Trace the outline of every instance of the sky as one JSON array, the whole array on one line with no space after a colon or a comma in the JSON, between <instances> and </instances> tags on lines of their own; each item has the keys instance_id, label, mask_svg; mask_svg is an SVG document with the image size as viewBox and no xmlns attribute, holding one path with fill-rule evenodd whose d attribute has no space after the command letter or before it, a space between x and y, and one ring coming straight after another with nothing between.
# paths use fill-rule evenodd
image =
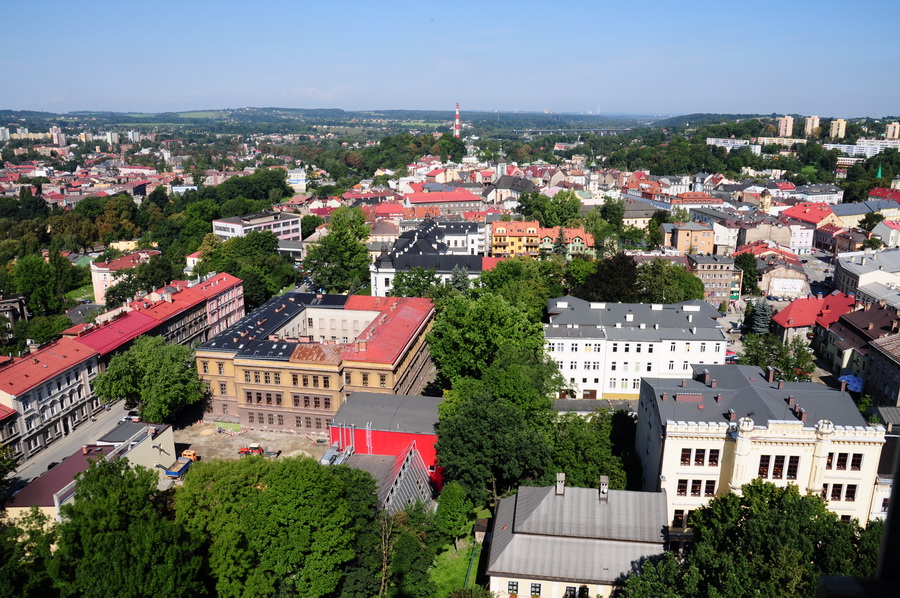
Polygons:
<instances>
[{"instance_id":1,"label":"sky","mask_svg":"<svg viewBox=\"0 0 900 598\"><path fill-rule=\"evenodd\" d=\"M658 0L541 2L496 0L440 2L417 0L261 0L246 2L193 0L141 2L5 1L0 66L0 110L159 112L250 107L449 110L459 101L461 110L587 112L606 114L780 113L843 117L900 115L900 36L896 33L900 4L897 0L743 1Z\"/></svg>"}]
</instances>

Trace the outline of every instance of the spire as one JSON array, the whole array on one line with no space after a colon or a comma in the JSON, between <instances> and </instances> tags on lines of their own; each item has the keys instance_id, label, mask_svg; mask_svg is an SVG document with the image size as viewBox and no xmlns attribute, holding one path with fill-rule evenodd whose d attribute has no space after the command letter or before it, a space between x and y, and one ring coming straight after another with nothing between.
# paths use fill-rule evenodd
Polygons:
<instances>
[{"instance_id":1,"label":"spire","mask_svg":"<svg viewBox=\"0 0 900 598\"><path fill-rule=\"evenodd\" d=\"M878 169L877 173L876 178L882 178L882 166L880 163Z\"/></svg>"}]
</instances>

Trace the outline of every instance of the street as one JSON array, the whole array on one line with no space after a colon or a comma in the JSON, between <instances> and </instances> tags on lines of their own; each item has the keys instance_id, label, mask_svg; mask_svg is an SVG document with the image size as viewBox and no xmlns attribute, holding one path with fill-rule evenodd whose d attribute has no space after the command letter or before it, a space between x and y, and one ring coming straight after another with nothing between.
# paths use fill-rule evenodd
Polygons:
<instances>
[{"instance_id":1,"label":"street","mask_svg":"<svg viewBox=\"0 0 900 598\"><path fill-rule=\"evenodd\" d=\"M48 466L54 462L60 462L65 458L77 451L83 445L92 443L112 429L122 418L127 412L122 401L110 407L110 411L101 411L96 416L96 421L87 420L81 424L67 436L57 440L27 462L19 467L12 476L15 486L20 487L47 471Z\"/></svg>"}]
</instances>

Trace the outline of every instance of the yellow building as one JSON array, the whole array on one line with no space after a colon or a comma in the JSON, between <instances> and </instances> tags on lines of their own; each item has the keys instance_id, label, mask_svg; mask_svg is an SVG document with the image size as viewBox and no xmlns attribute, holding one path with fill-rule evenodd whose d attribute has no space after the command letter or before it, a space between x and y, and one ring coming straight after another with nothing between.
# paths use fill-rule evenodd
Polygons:
<instances>
[{"instance_id":1,"label":"yellow building","mask_svg":"<svg viewBox=\"0 0 900 598\"><path fill-rule=\"evenodd\" d=\"M211 397L209 417L217 421L234 422L249 428L307 433L324 433L336 411L352 391L363 391L418 395L434 374L424 335L430 328L434 313L432 302L428 299L307 294L294 292L275 298L218 336L201 345L196 351L197 370L209 387Z\"/></svg>"}]
</instances>

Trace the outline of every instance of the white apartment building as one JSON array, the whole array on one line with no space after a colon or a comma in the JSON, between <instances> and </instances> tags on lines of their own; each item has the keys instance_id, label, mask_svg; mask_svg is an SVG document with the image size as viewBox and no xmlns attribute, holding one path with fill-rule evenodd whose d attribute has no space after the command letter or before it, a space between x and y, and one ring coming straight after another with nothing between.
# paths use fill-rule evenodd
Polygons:
<instances>
[{"instance_id":1,"label":"white apartment building","mask_svg":"<svg viewBox=\"0 0 900 598\"><path fill-rule=\"evenodd\" d=\"M268 211L245 216L225 218L212 221L213 231L217 236L224 240L236 237L242 237L253 231L268 231L273 233L281 240L302 241L301 223L302 215L280 212Z\"/></svg>"},{"instance_id":2,"label":"white apartment building","mask_svg":"<svg viewBox=\"0 0 900 598\"><path fill-rule=\"evenodd\" d=\"M804 134L806 137L810 137L814 135L816 129L818 129L820 125L820 118L817 116L809 116L811 117L806 117L805 121Z\"/></svg>"},{"instance_id":3,"label":"white apartment building","mask_svg":"<svg viewBox=\"0 0 900 598\"><path fill-rule=\"evenodd\" d=\"M91 383L99 371L97 352L74 340L65 337L48 346L20 358L4 358L0 363L0 405L18 413L14 429L8 430L3 439L3 445L10 447L15 455L23 462L58 439L73 432L101 407L91 388Z\"/></svg>"},{"instance_id":4,"label":"white apartment building","mask_svg":"<svg viewBox=\"0 0 900 598\"><path fill-rule=\"evenodd\" d=\"M726 343L722 327L715 319L719 315L717 310L704 301L691 301L675 304L633 304L589 302L570 296L548 301L550 322L544 326L545 345L549 356L555 361L575 397L586 399L638 399L642 377L682 378L690 377L692 364L724 364Z\"/></svg>"},{"instance_id":5,"label":"white apartment building","mask_svg":"<svg viewBox=\"0 0 900 598\"><path fill-rule=\"evenodd\" d=\"M646 378L641 387L635 448L643 464L643 490L665 492L671 539L684 531L690 512L708 504L714 496L740 491L741 486L757 478L782 486L797 484L801 493L811 492L822 495L828 502L828 508L845 520L857 518L863 526L873 517L884 517L890 481L878 476L878 466L886 430L880 425L867 425L848 393L810 382L796 383L775 382L772 370L765 372L753 366L697 366L682 380Z\"/></svg>"},{"instance_id":6,"label":"white apartment building","mask_svg":"<svg viewBox=\"0 0 900 598\"><path fill-rule=\"evenodd\" d=\"M792 135L794 120L792 116L786 115L777 119L779 137L789 137Z\"/></svg>"},{"instance_id":7,"label":"white apartment building","mask_svg":"<svg viewBox=\"0 0 900 598\"><path fill-rule=\"evenodd\" d=\"M437 225L443 232L443 242L449 254L472 255L486 256L485 249L486 225L482 222L466 222L438 221Z\"/></svg>"}]
</instances>

